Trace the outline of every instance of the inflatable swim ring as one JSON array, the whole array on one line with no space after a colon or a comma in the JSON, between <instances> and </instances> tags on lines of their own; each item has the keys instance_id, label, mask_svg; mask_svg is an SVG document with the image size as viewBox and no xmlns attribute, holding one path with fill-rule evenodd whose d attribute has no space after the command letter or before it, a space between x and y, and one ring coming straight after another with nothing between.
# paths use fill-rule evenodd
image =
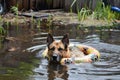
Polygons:
<instances>
[{"instance_id":1,"label":"inflatable swim ring","mask_svg":"<svg viewBox=\"0 0 120 80\"><path fill-rule=\"evenodd\" d=\"M81 63L90 62L94 62L98 60L99 60L100 56L100 52L96 49L90 46L82 45L76 45L76 48L77 46L80 50L81 51L85 54L85 56L80 58L76 57L67 58L63 58L61 61L61 64L72 63Z\"/></svg>"}]
</instances>

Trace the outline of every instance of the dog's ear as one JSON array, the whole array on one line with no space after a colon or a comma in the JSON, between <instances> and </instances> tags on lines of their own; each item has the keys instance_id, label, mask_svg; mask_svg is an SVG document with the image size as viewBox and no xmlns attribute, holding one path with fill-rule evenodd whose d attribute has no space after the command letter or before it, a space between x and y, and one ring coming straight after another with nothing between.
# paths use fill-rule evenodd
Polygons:
<instances>
[{"instance_id":1,"label":"dog's ear","mask_svg":"<svg viewBox=\"0 0 120 80\"><path fill-rule=\"evenodd\" d=\"M66 46L64 47L67 48L69 44L69 39L68 34L65 34L62 39L62 41L61 39L62 43Z\"/></svg>"},{"instance_id":2,"label":"dog's ear","mask_svg":"<svg viewBox=\"0 0 120 80\"><path fill-rule=\"evenodd\" d=\"M54 40L54 39L52 35L50 34L48 34L47 39L48 47Z\"/></svg>"}]
</instances>

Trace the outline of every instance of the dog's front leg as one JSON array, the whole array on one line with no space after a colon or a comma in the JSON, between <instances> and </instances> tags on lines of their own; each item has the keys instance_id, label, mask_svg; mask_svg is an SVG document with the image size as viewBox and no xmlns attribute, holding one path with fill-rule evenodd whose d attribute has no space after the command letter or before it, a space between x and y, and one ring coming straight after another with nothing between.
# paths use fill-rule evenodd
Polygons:
<instances>
[{"instance_id":1,"label":"dog's front leg","mask_svg":"<svg viewBox=\"0 0 120 80\"><path fill-rule=\"evenodd\" d=\"M61 64L65 64L78 63L78 64L81 63L89 63L97 61L98 59L97 55L93 54L88 55L83 57L76 57L68 58L64 58L61 60Z\"/></svg>"}]
</instances>

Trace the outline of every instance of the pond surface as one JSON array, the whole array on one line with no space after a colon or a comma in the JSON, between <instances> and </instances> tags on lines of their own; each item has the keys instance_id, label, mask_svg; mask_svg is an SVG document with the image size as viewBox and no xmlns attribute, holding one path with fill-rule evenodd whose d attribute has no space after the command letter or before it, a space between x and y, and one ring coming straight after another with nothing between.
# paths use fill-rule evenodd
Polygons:
<instances>
[{"instance_id":1,"label":"pond surface","mask_svg":"<svg viewBox=\"0 0 120 80\"><path fill-rule=\"evenodd\" d=\"M110 29L89 27L89 28L76 27L75 25L69 26L57 26L50 28L40 28L42 29L33 28L32 25L26 25L22 24L18 27L14 26L8 27L9 31L7 33L7 38L5 39L1 38L0 49L0 80L120 80L120 30L116 28L117 29ZM99 61L94 63L83 63L75 65L76 64L64 65L52 64L48 64L47 60L41 58L41 54L44 49L45 49L46 45L46 37L48 32L52 33L54 35L55 39L61 39L64 34L69 33L70 41L71 43L78 44L83 44L92 46L99 50L101 54L101 57Z\"/></svg>"}]
</instances>

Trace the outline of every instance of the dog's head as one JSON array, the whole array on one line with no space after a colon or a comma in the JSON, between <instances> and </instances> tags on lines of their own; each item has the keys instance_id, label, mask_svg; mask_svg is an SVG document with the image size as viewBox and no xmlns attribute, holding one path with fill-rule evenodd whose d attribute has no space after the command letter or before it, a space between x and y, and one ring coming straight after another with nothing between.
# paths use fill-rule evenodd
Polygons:
<instances>
[{"instance_id":1,"label":"dog's head","mask_svg":"<svg viewBox=\"0 0 120 80\"><path fill-rule=\"evenodd\" d=\"M52 61L60 62L62 58L66 58L70 57L69 48L68 50L69 41L68 34L64 35L62 39L62 40L59 41L55 40L51 34L48 34L47 41L48 51L47 55L49 56L49 60Z\"/></svg>"}]
</instances>

